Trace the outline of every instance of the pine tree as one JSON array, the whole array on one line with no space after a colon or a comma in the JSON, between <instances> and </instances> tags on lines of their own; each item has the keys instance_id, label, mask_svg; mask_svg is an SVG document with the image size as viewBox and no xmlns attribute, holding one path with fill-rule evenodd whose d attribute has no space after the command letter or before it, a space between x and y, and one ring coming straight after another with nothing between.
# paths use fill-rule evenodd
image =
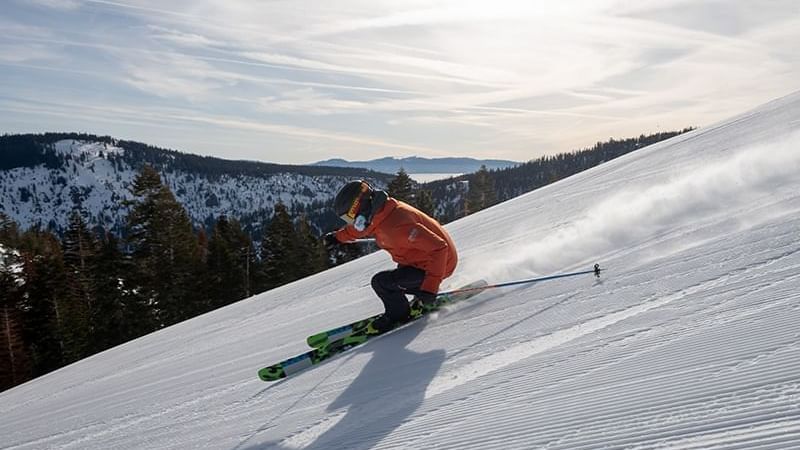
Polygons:
<instances>
[{"instance_id":1,"label":"pine tree","mask_svg":"<svg viewBox=\"0 0 800 450\"><path fill-rule=\"evenodd\" d=\"M432 195L430 191L426 190L419 190L416 197L416 208L423 212L431 217L435 217L435 207Z\"/></svg>"},{"instance_id":2,"label":"pine tree","mask_svg":"<svg viewBox=\"0 0 800 450\"><path fill-rule=\"evenodd\" d=\"M264 234L261 245L261 259L262 265L260 273L260 285L263 291L288 283L297 279L298 268L296 234L291 218L285 205L278 203L275 207L274 215Z\"/></svg>"},{"instance_id":3,"label":"pine tree","mask_svg":"<svg viewBox=\"0 0 800 450\"><path fill-rule=\"evenodd\" d=\"M64 305L64 293L66 289L66 274L60 242L52 234L35 230L30 230L22 235L19 249L22 261L22 275L25 281L22 304L23 331L30 353L34 375L40 375L61 367L65 361L65 354L74 354L73 349L69 348L70 342L64 338L64 332L68 332L70 315Z\"/></svg>"},{"instance_id":4,"label":"pine tree","mask_svg":"<svg viewBox=\"0 0 800 450\"><path fill-rule=\"evenodd\" d=\"M473 213L494 205L497 201L492 179L485 165L482 165L479 171L474 174L469 185L469 190L467 198L467 208L469 213Z\"/></svg>"},{"instance_id":5,"label":"pine tree","mask_svg":"<svg viewBox=\"0 0 800 450\"><path fill-rule=\"evenodd\" d=\"M212 308L220 307L249 296L252 288L252 274L255 268L255 254L250 237L243 231L238 221L221 216L216 223L208 243L207 269L209 287L208 292Z\"/></svg>"},{"instance_id":6,"label":"pine tree","mask_svg":"<svg viewBox=\"0 0 800 450\"><path fill-rule=\"evenodd\" d=\"M400 168L395 177L389 184L387 188L387 194L395 199L414 205L414 183L403 168Z\"/></svg>"},{"instance_id":7,"label":"pine tree","mask_svg":"<svg viewBox=\"0 0 800 450\"><path fill-rule=\"evenodd\" d=\"M197 259L198 267L196 273L195 291L196 295L195 301L198 305L199 313L204 313L213 309L213 304L215 284L215 280L209 267L209 239L204 227L202 227L198 230L197 237Z\"/></svg>"},{"instance_id":8,"label":"pine tree","mask_svg":"<svg viewBox=\"0 0 800 450\"><path fill-rule=\"evenodd\" d=\"M187 212L176 200L169 188L162 183L158 171L146 165L134 181L132 191L136 197L128 219L128 245L131 251L139 300L152 307L157 328L167 326L192 317L203 310L204 306L194 293L194 281L200 267L197 241Z\"/></svg>"},{"instance_id":9,"label":"pine tree","mask_svg":"<svg viewBox=\"0 0 800 450\"><path fill-rule=\"evenodd\" d=\"M68 228L64 238L63 248L64 262L67 270L66 274L67 290L64 296L64 316L71 324L69 328L64 330L64 339L70 343L66 346L69 350L65 355L67 362L76 361L90 354L91 338L94 325L92 319L96 293L94 264L97 248L97 241L89 231L80 212L74 211L70 216Z\"/></svg>"},{"instance_id":10,"label":"pine tree","mask_svg":"<svg viewBox=\"0 0 800 450\"><path fill-rule=\"evenodd\" d=\"M307 217L301 216L297 226L297 245L298 261L302 262L298 269L297 278L302 278L322 271L327 268L327 255L323 245L314 234Z\"/></svg>"},{"instance_id":11,"label":"pine tree","mask_svg":"<svg viewBox=\"0 0 800 450\"><path fill-rule=\"evenodd\" d=\"M5 267L0 266L0 391L4 390L31 379L31 369L30 358L24 343L22 318L18 305L20 301L18 287L8 274Z\"/></svg>"},{"instance_id":12,"label":"pine tree","mask_svg":"<svg viewBox=\"0 0 800 450\"><path fill-rule=\"evenodd\" d=\"M16 225L6 216L0 213L0 391L7 389L28 380L32 377L30 357L24 340L21 310L22 297L21 292L24 287L24 280L20 273L20 262L19 254L15 248L18 240Z\"/></svg>"},{"instance_id":13,"label":"pine tree","mask_svg":"<svg viewBox=\"0 0 800 450\"><path fill-rule=\"evenodd\" d=\"M152 330L141 325L142 317L147 317L150 312L146 309L136 307L139 306L127 285L127 267L125 257L121 251L118 239L113 234L106 232L98 244L98 249L94 267L94 277L96 290L95 297L95 302L92 309L91 321L93 325L91 351L96 352L104 350L140 336Z\"/></svg>"},{"instance_id":14,"label":"pine tree","mask_svg":"<svg viewBox=\"0 0 800 450\"><path fill-rule=\"evenodd\" d=\"M19 234L18 228L16 223L4 213L0 212L0 243L11 248L15 247L19 239L18 232Z\"/></svg>"},{"instance_id":15,"label":"pine tree","mask_svg":"<svg viewBox=\"0 0 800 450\"><path fill-rule=\"evenodd\" d=\"M205 229L201 227L198 232L198 252L199 262L206 265L208 256L208 238Z\"/></svg>"}]
</instances>

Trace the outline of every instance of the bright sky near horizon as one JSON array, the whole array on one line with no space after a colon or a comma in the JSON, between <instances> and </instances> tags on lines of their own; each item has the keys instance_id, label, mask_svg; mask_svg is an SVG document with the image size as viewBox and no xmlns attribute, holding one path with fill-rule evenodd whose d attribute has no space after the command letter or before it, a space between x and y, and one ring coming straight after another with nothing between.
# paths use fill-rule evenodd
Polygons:
<instances>
[{"instance_id":1,"label":"bright sky near horizon","mask_svg":"<svg viewBox=\"0 0 800 450\"><path fill-rule=\"evenodd\" d=\"M800 2L793 0L758 1L656 0L473 1L469 0L418 1L344 0L335 2L226 0L3 0L0 31L0 133L74 131L117 137L204 155L288 163L306 163L334 157L362 160L386 156L463 156L525 160L588 146L599 140L710 124L800 89Z\"/></svg>"}]
</instances>

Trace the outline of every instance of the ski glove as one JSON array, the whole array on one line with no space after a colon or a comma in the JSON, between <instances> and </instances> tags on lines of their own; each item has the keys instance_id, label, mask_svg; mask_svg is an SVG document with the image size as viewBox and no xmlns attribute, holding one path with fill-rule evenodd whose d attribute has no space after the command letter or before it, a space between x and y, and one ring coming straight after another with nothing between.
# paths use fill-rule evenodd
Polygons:
<instances>
[{"instance_id":1,"label":"ski glove","mask_svg":"<svg viewBox=\"0 0 800 450\"><path fill-rule=\"evenodd\" d=\"M422 291L418 291L415 295L414 301L419 301L426 306L430 306L434 305L436 301L437 295L430 292Z\"/></svg>"},{"instance_id":2,"label":"ski glove","mask_svg":"<svg viewBox=\"0 0 800 450\"><path fill-rule=\"evenodd\" d=\"M325 234L322 238L323 243L328 252L332 252L338 248L341 244L336 237L335 232L330 232Z\"/></svg>"}]
</instances>

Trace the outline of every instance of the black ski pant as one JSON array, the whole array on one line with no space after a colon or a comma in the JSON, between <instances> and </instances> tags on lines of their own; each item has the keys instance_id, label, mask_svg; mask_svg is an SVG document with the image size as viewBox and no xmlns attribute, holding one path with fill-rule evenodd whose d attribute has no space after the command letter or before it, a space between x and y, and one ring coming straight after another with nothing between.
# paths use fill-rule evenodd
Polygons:
<instances>
[{"instance_id":1,"label":"black ski pant","mask_svg":"<svg viewBox=\"0 0 800 450\"><path fill-rule=\"evenodd\" d=\"M406 294L413 294L418 291L425 277L425 271L411 266L400 266L393 270L380 272L374 275L371 283L374 290L383 303L385 308L385 314L394 321L406 321L410 316L410 306Z\"/></svg>"}]
</instances>

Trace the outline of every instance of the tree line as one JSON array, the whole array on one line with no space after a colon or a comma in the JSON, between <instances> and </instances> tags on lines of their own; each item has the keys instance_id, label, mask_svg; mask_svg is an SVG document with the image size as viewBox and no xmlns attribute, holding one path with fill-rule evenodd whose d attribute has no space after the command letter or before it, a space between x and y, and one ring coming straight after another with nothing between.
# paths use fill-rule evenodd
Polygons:
<instances>
[{"instance_id":1,"label":"tree line","mask_svg":"<svg viewBox=\"0 0 800 450\"><path fill-rule=\"evenodd\" d=\"M145 166L134 180L124 238L108 232L97 233L88 227L81 211L71 213L68 229L61 238L48 231L36 229L21 232L12 220L0 213L0 390L8 388L98 352L252 295L299 279L361 255L358 249L347 249L330 255L322 245L305 217L292 218L286 205L277 204L272 218L264 227L259 249L234 217L219 216L209 232L204 229L195 230L187 212L151 166Z\"/></svg>"},{"instance_id":2,"label":"tree line","mask_svg":"<svg viewBox=\"0 0 800 450\"><path fill-rule=\"evenodd\" d=\"M488 170L485 166L476 172L445 180L432 181L419 187L423 190L428 191L437 205L438 220L448 222L526 193L639 149L693 130L689 127L679 131L660 132L626 139L610 139L604 142L598 142L593 146L576 151L538 158L510 168Z\"/></svg>"},{"instance_id":3,"label":"tree line","mask_svg":"<svg viewBox=\"0 0 800 450\"><path fill-rule=\"evenodd\" d=\"M6 389L91 355L168 326L357 258L376 249L374 245L348 245L330 249L324 247L306 215L281 203L276 204L273 215L263 228L258 248L236 218L220 216L210 228L195 229L186 210L176 199L155 168L145 165L132 184L124 233L120 237L106 230L99 233L89 227L82 211L74 210L62 238L47 230L33 229L21 232L12 220L0 212L0 390ZM429 193L419 190L402 168L387 188L389 195L412 204L432 214L435 208Z\"/></svg>"}]
</instances>

